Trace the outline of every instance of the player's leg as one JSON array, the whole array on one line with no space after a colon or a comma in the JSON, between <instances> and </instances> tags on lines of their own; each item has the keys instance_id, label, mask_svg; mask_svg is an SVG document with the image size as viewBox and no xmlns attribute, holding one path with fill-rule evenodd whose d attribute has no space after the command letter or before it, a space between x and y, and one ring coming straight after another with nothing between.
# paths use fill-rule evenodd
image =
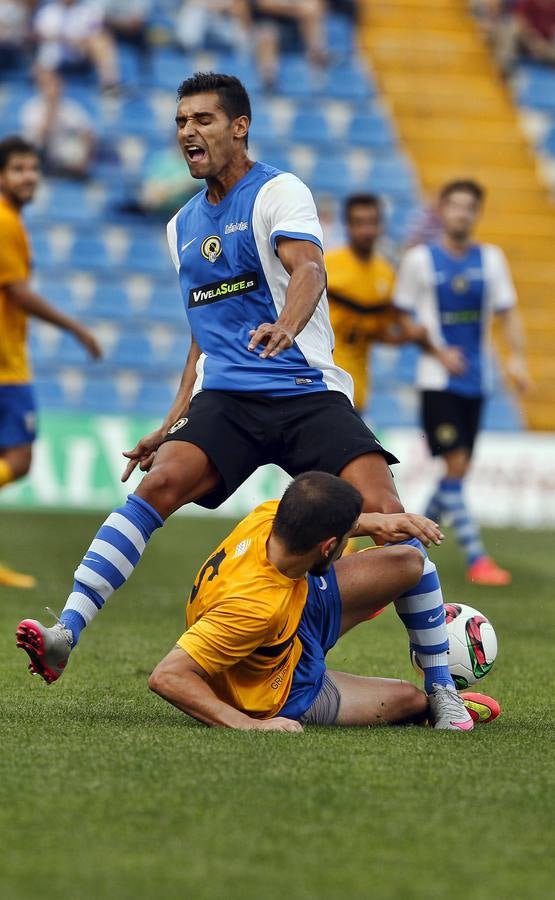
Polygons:
<instances>
[{"instance_id":1,"label":"player's leg","mask_svg":"<svg viewBox=\"0 0 555 900\"><path fill-rule=\"evenodd\" d=\"M0 489L5 486L25 476L29 472L32 461L32 444L28 443L10 447L0 448Z\"/></svg>"},{"instance_id":2,"label":"player's leg","mask_svg":"<svg viewBox=\"0 0 555 900\"><path fill-rule=\"evenodd\" d=\"M409 682L395 679L359 676L337 671L328 671L328 675L336 686L340 695L339 709L335 724L341 726L370 726L419 723L427 717L429 708L428 699L425 693Z\"/></svg>"},{"instance_id":3,"label":"player's leg","mask_svg":"<svg viewBox=\"0 0 555 900\"><path fill-rule=\"evenodd\" d=\"M111 513L102 525L75 572L74 583L57 625L47 629L34 620L23 620L18 628L17 644L28 652L33 666L41 674L41 654L47 654L57 665L49 664L50 682L59 677L71 650L77 642L82 631L96 616L113 592L126 582L136 567L152 534L172 512L191 501L199 501L203 506L216 507L259 465L257 446L248 442L248 431L240 427L242 412L224 396L212 396L216 392L207 392L208 396L199 395L191 404L189 416L158 450L151 470L144 478L136 493L129 495L126 502ZM49 650L50 639L56 637L55 646ZM235 447L236 453L230 453L230 447ZM243 416L251 418L247 409Z\"/></svg>"}]
</instances>

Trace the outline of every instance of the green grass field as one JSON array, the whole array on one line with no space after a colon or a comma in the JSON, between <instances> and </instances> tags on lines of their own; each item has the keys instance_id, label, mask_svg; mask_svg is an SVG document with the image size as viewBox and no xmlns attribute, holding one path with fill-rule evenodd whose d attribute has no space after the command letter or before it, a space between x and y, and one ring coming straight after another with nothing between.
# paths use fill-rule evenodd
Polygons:
<instances>
[{"instance_id":1,"label":"green grass field","mask_svg":"<svg viewBox=\"0 0 555 900\"><path fill-rule=\"evenodd\" d=\"M44 605L60 610L75 567L100 517L3 512L0 536L0 558L40 576L40 589L27 592L0 588L0 634L2 661L0 788L0 891L5 900L79 898L155 898L159 900L342 900L346 898L542 898L553 896L554 782L553 638L555 623L553 584L554 533L487 532L491 552L514 570L514 585L499 591L466 586L452 541L433 554L442 574L445 598L470 603L491 616L501 645L497 665L482 687L501 701L503 716L467 736L413 728L358 730L311 729L300 735L229 732L202 728L148 692L147 675L181 632L186 595L195 569L229 527L229 521L175 519L156 535L138 571L85 634L62 680L50 687L26 674L26 656L15 648L13 632L22 615L44 618ZM404 631L392 610L344 638L329 657L333 667L360 673L415 677L409 664Z\"/></svg>"}]
</instances>

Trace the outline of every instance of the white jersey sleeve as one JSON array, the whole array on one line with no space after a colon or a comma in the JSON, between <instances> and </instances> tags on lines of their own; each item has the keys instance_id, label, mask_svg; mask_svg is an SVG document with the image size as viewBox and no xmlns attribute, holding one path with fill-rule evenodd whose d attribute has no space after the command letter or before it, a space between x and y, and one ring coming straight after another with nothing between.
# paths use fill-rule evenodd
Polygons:
<instances>
[{"instance_id":1,"label":"white jersey sleeve","mask_svg":"<svg viewBox=\"0 0 555 900\"><path fill-rule=\"evenodd\" d=\"M271 245L275 252L278 237L286 237L311 241L323 249L323 234L312 195L307 186L297 177L290 173L283 173L268 181L261 189L257 199L257 206Z\"/></svg>"},{"instance_id":2,"label":"white jersey sleeve","mask_svg":"<svg viewBox=\"0 0 555 900\"><path fill-rule=\"evenodd\" d=\"M398 272L394 292L394 306L402 311L416 313L421 302L423 293L429 292L431 275L430 270L429 253L425 245L419 245L406 252L401 261Z\"/></svg>"},{"instance_id":3,"label":"white jersey sleeve","mask_svg":"<svg viewBox=\"0 0 555 900\"><path fill-rule=\"evenodd\" d=\"M177 272L179 273L180 263L179 259L177 241L178 241L177 234L177 213L170 221L167 226L167 237L170 255Z\"/></svg>"},{"instance_id":4,"label":"white jersey sleeve","mask_svg":"<svg viewBox=\"0 0 555 900\"><path fill-rule=\"evenodd\" d=\"M515 306L517 299L516 291L511 276L505 255L499 247L492 245L483 245L483 262L489 307L494 312L501 312Z\"/></svg>"}]
</instances>

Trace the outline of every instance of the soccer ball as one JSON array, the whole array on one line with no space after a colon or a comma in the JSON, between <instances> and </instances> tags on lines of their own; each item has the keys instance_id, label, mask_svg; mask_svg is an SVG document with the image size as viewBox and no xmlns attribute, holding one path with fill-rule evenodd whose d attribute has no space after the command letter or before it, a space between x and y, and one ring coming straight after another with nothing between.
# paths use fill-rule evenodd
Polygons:
<instances>
[{"instance_id":1,"label":"soccer ball","mask_svg":"<svg viewBox=\"0 0 555 900\"><path fill-rule=\"evenodd\" d=\"M446 622L449 640L448 663L450 672L458 690L463 690L484 678L491 670L497 655L497 639L493 626L487 618L477 610L469 606L455 603L445 604ZM411 650L411 662L416 670L421 673L416 653Z\"/></svg>"}]
</instances>

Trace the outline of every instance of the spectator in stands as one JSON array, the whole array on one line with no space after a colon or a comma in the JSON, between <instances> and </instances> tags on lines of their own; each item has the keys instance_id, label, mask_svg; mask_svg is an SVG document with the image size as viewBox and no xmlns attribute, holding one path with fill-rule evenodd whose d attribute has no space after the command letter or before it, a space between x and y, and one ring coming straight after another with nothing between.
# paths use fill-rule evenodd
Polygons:
<instances>
[{"instance_id":1,"label":"spectator in stands","mask_svg":"<svg viewBox=\"0 0 555 900\"><path fill-rule=\"evenodd\" d=\"M105 17L105 25L117 40L135 47L144 57L148 52L148 25L153 5L152 0L103 0L103 6Z\"/></svg>"},{"instance_id":2,"label":"spectator in stands","mask_svg":"<svg viewBox=\"0 0 555 900\"><path fill-rule=\"evenodd\" d=\"M176 37L181 46L189 52L215 45L245 53L248 47L248 32L250 25L249 7L246 0L186 0L178 11L176 23Z\"/></svg>"},{"instance_id":3,"label":"spectator in stands","mask_svg":"<svg viewBox=\"0 0 555 900\"><path fill-rule=\"evenodd\" d=\"M55 72L40 68L35 75L39 93L24 103L21 113L22 129L25 137L39 149L44 170L47 174L81 178L87 177L95 151L96 139L92 121L82 106L74 100L64 97L61 79Z\"/></svg>"},{"instance_id":4,"label":"spectator in stands","mask_svg":"<svg viewBox=\"0 0 555 900\"><path fill-rule=\"evenodd\" d=\"M137 197L119 207L120 211L148 216L160 217L167 221L199 190L198 181L192 178L183 164L183 157L176 148L172 147L155 152L147 161Z\"/></svg>"},{"instance_id":5,"label":"spectator in stands","mask_svg":"<svg viewBox=\"0 0 555 900\"><path fill-rule=\"evenodd\" d=\"M515 9L516 36L519 49L527 56L536 61L549 64L555 66L555 0L519 0Z\"/></svg>"},{"instance_id":6,"label":"spectator in stands","mask_svg":"<svg viewBox=\"0 0 555 900\"><path fill-rule=\"evenodd\" d=\"M16 2L16 0L0 0L0 71L18 67L23 60L23 53L27 41L29 18L32 2Z\"/></svg>"},{"instance_id":7,"label":"spectator in stands","mask_svg":"<svg viewBox=\"0 0 555 900\"><path fill-rule=\"evenodd\" d=\"M39 44L37 62L39 68L60 73L66 72L85 71L92 65L96 71L103 90L115 89L119 81L119 75L115 43L104 25L102 9L89 0L54 0L40 8L35 19L35 32Z\"/></svg>"},{"instance_id":8,"label":"spectator in stands","mask_svg":"<svg viewBox=\"0 0 555 900\"><path fill-rule=\"evenodd\" d=\"M292 23L297 27L308 58L315 65L324 66L328 59L324 32L325 8L322 0L249 0L257 41L257 57L260 74L265 87L271 91L275 83L279 62L280 38L283 27Z\"/></svg>"}]
</instances>

